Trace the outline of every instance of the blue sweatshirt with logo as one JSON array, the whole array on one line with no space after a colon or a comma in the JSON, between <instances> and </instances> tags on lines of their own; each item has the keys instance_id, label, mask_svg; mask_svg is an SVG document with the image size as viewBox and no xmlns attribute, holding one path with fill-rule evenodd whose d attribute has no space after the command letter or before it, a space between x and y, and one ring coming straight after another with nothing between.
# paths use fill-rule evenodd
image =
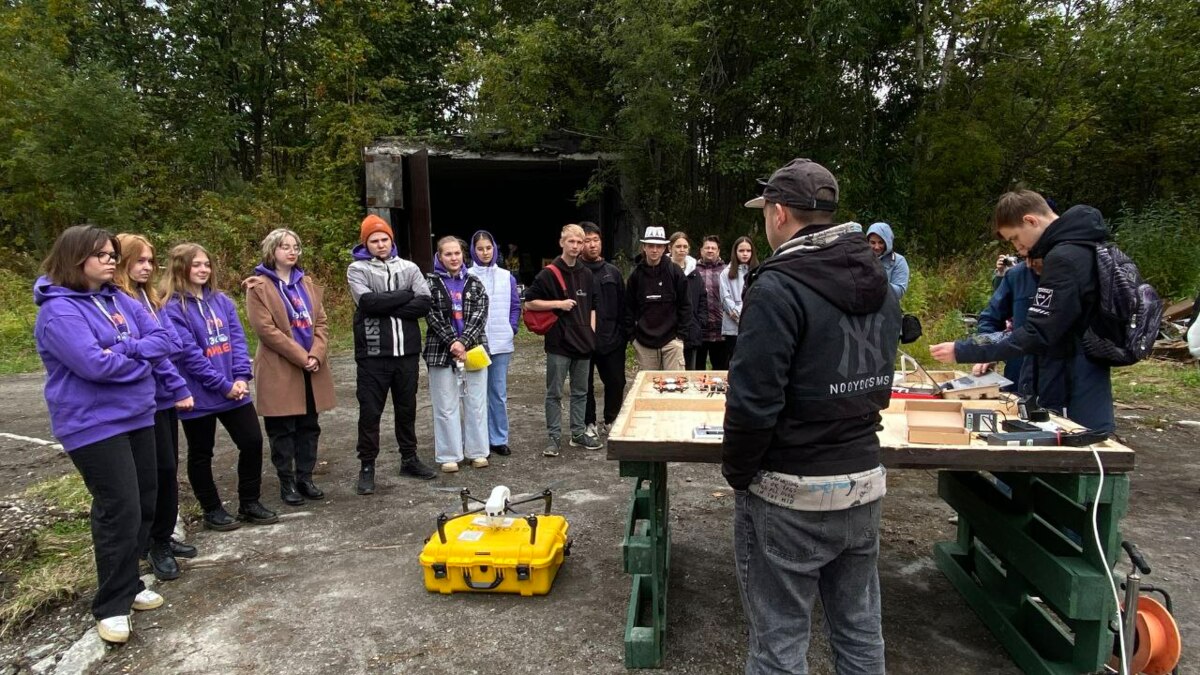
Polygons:
<instances>
[{"instance_id":1,"label":"blue sweatshirt with logo","mask_svg":"<svg viewBox=\"0 0 1200 675\"><path fill-rule=\"evenodd\" d=\"M193 395L195 403L193 410L179 413L180 419L192 419L230 410L252 402L249 392L240 401L225 398L236 380L251 381L252 369L245 337L234 303L222 293L204 289L203 297L174 295L163 310L168 314L180 337L183 349L173 357L175 364Z\"/></svg>"},{"instance_id":2,"label":"blue sweatshirt with logo","mask_svg":"<svg viewBox=\"0 0 1200 675\"><path fill-rule=\"evenodd\" d=\"M52 431L68 452L125 433L153 425L156 407L154 365L170 356L172 345L168 333L133 299L107 284L97 291L77 291L54 284L44 276L34 284L34 300L39 309L34 330L37 349L46 369L45 395L50 414Z\"/></svg>"}]
</instances>

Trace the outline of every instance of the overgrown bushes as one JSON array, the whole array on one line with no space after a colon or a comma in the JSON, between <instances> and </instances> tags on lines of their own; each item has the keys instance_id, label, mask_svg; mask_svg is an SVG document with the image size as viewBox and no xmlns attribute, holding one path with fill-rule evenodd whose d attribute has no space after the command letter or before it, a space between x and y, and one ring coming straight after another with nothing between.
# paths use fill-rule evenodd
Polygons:
<instances>
[{"instance_id":1,"label":"overgrown bushes","mask_svg":"<svg viewBox=\"0 0 1200 675\"><path fill-rule=\"evenodd\" d=\"M1158 201L1141 211L1117 217L1113 223L1117 243L1137 264L1144 277L1152 284L1164 299L1193 298L1200 289L1200 205L1190 201L1167 199Z\"/></svg>"}]
</instances>

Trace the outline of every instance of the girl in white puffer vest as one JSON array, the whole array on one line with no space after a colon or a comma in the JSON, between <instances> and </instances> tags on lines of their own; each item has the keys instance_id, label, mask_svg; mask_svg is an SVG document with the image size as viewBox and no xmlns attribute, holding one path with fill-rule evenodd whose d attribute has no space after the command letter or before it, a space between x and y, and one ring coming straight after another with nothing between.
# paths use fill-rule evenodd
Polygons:
<instances>
[{"instance_id":1,"label":"girl in white puffer vest","mask_svg":"<svg viewBox=\"0 0 1200 675\"><path fill-rule=\"evenodd\" d=\"M488 434L491 454L509 455L508 439L509 431L507 408L507 375L512 355L515 350L514 337L518 330L521 309L516 280L509 271L497 265L499 249L492 234L485 230L479 230L471 238L470 253L473 264L467 272L481 280L489 300L489 310L486 328L487 345L492 364L487 368L488 386Z\"/></svg>"}]
</instances>

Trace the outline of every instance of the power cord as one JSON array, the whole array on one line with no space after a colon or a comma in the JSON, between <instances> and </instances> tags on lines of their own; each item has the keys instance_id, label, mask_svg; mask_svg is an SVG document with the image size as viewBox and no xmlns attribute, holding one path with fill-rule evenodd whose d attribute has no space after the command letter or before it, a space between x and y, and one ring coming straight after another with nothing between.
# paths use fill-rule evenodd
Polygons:
<instances>
[{"instance_id":1,"label":"power cord","mask_svg":"<svg viewBox=\"0 0 1200 675\"><path fill-rule=\"evenodd\" d=\"M1124 627L1120 612L1120 599L1115 582L1113 578L1112 569L1105 557L1098 526L1098 510L1104 484L1104 468L1099 454L1094 447L1089 446L1099 471L1099 478L1098 485L1092 508L1092 524L1094 539L1097 547L1097 551L1108 579L1118 620L1118 637L1119 641L1120 663L1118 671L1121 675L1128 675L1127 646L1125 642ZM1126 611L1132 611L1129 607Z\"/></svg>"}]
</instances>

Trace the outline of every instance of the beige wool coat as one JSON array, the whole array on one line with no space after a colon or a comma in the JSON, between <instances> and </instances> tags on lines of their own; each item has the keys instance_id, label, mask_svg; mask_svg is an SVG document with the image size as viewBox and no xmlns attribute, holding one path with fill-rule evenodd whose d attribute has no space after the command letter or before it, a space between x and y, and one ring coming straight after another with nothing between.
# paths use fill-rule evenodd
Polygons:
<instances>
[{"instance_id":1,"label":"beige wool coat","mask_svg":"<svg viewBox=\"0 0 1200 675\"><path fill-rule=\"evenodd\" d=\"M288 312L278 290L267 278L256 276L246 280L247 297L246 304L248 320L259 341L254 361L255 403L258 414L265 417L303 415L306 411L304 367L310 354L321 366L311 377L314 401L318 413L334 408L336 403L331 369L327 362L327 319L323 304L323 290L306 275L301 282L312 304L313 344L311 351L306 351L293 338Z\"/></svg>"}]
</instances>

